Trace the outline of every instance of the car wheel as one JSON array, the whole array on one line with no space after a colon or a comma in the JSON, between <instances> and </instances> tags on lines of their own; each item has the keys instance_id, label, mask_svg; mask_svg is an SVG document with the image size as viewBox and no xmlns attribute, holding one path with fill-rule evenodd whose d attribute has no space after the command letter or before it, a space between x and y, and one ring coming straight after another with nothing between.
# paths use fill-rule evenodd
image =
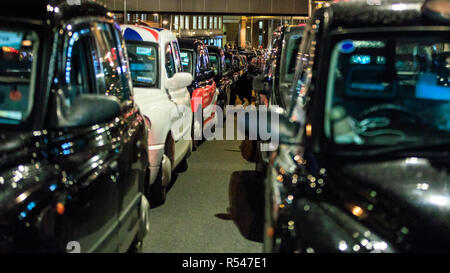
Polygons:
<instances>
[{"instance_id":1,"label":"car wheel","mask_svg":"<svg viewBox=\"0 0 450 273\"><path fill-rule=\"evenodd\" d=\"M130 253L142 253L143 249L143 242L136 239L135 239L131 245L127 252Z\"/></svg>"},{"instance_id":2,"label":"car wheel","mask_svg":"<svg viewBox=\"0 0 450 273\"><path fill-rule=\"evenodd\" d=\"M194 138L194 134L192 131L192 151L196 151L199 145L200 145L200 141L199 140L195 140Z\"/></svg>"},{"instance_id":3,"label":"car wheel","mask_svg":"<svg viewBox=\"0 0 450 273\"><path fill-rule=\"evenodd\" d=\"M166 193L167 187L171 180L172 169L172 165L171 161L168 156L164 153L159 170L158 175L154 183L150 186L149 193L149 197L150 207L153 208L161 205L165 203L166 197Z\"/></svg>"},{"instance_id":4,"label":"car wheel","mask_svg":"<svg viewBox=\"0 0 450 273\"><path fill-rule=\"evenodd\" d=\"M266 175L267 171L267 167L266 162L263 161L260 148L260 142L257 142L257 147L256 145L257 153L257 160L255 166L255 170L260 173L264 176Z\"/></svg>"},{"instance_id":5,"label":"car wheel","mask_svg":"<svg viewBox=\"0 0 450 273\"><path fill-rule=\"evenodd\" d=\"M175 171L177 173L185 172L188 168L188 164L187 159L188 161L188 157L187 154L184 158L179 164L176 168Z\"/></svg>"},{"instance_id":6,"label":"car wheel","mask_svg":"<svg viewBox=\"0 0 450 273\"><path fill-rule=\"evenodd\" d=\"M130 253L142 253L143 248L143 244L145 236L147 235L150 229L150 224L149 215L150 205L146 197L143 195L141 199L141 204L140 208L141 216L140 226L135 238L128 251Z\"/></svg>"},{"instance_id":7,"label":"car wheel","mask_svg":"<svg viewBox=\"0 0 450 273\"><path fill-rule=\"evenodd\" d=\"M196 115L195 114L192 123L191 131L192 143L192 151L195 151L199 147L203 140L203 132L201 132L201 139L196 140L195 137L195 132L203 131L202 130L202 125L199 123L204 121L197 121L195 118ZM200 108L198 111L202 111Z\"/></svg>"}]
</instances>

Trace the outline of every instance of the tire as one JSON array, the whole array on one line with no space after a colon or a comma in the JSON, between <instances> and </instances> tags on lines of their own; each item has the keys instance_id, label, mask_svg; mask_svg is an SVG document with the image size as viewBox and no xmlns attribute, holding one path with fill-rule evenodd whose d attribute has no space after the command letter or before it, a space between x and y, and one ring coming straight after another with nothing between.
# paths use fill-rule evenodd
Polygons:
<instances>
[{"instance_id":1,"label":"tire","mask_svg":"<svg viewBox=\"0 0 450 273\"><path fill-rule=\"evenodd\" d=\"M128 250L129 253L142 253L144 240L145 237L149 231L150 227L149 215L150 205L146 197L142 195L140 211L141 209L141 217L140 226L135 238Z\"/></svg>"},{"instance_id":2,"label":"tire","mask_svg":"<svg viewBox=\"0 0 450 273\"><path fill-rule=\"evenodd\" d=\"M142 241L138 241L135 239L130 247L128 251L128 253L142 253L143 249L143 243Z\"/></svg>"},{"instance_id":3,"label":"tire","mask_svg":"<svg viewBox=\"0 0 450 273\"><path fill-rule=\"evenodd\" d=\"M187 171L188 167L188 161L187 163L188 158L187 154L184 158L179 164L176 168L175 171L177 173L179 173Z\"/></svg>"},{"instance_id":4,"label":"tire","mask_svg":"<svg viewBox=\"0 0 450 273\"><path fill-rule=\"evenodd\" d=\"M196 151L197 149L203 141L204 140L203 135L203 131L201 137L201 139L200 140L196 140L194 139L195 133L195 128L196 124L195 121L195 117L196 115L194 113L193 117L191 130L192 144L192 151ZM197 111L202 111L202 109L198 109ZM203 122L203 121L204 120L200 121Z\"/></svg>"},{"instance_id":5,"label":"tire","mask_svg":"<svg viewBox=\"0 0 450 273\"><path fill-rule=\"evenodd\" d=\"M156 180L154 184L151 185L148 196L149 196L150 207L153 208L157 207L165 203L166 197L166 190L162 185L162 180L158 178L160 177L161 169Z\"/></svg>"},{"instance_id":6,"label":"tire","mask_svg":"<svg viewBox=\"0 0 450 273\"><path fill-rule=\"evenodd\" d=\"M194 138L194 134L192 132L192 151L196 151L200 144L199 140L195 140Z\"/></svg>"},{"instance_id":7,"label":"tire","mask_svg":"<svg viewBox=\"0 0 450 273\"><path fill-rule=\"evenodd\" d=\"M265 163L266 162L264 162L260 159L256 162L255 166L255 170L259 173L260 173L264 176L265 176L267 171L267 167Z\"/></svg>"},{"instance_id":8,"label":"tire","mask_svg":"<svg viewBox=\"0 0 450 273\"><path fill-rule=\"evenodd\" d=\"M148 198L151 209L161 205L165 203L166 198L167 188L171 180L172 170L172 163L169 157L164 153L161 163L157 177L154 183L150 186L148 194Z\"/></svg>"},{"instance_id":9,"label":"tire","mask_svg":"<svg viewBox=\"0 0 450 273\"><path fill-rule=\"evenodd\" d=\"M255 170L263 175L263 177L265 177L267 172L267 166L266 162L263 161L260 149L260 144L261 144L258 140L256 148L257 150L257 160L255 166Z\"/></svg>"},{"instance_id":10,"label":"tire","mask_svg":"<svg viewBox=\"0 0 450 273\"><path fill-rule=\"evenodd\" d=\"M128 253L142 253L143 249L143 240L138 240L137 235L136 237L130 246L127 252Z\"/></svg>"},{"instance_id":11,"label":"tire","mask_svg":"<svg viewBox=\"0 0 450 273\"><path fill-rule=\"evenodd\" d=\"M230 92L228 88L226 90L226 96L222 106L221 107L221 108L223 112L222 121L225 121L226 119L226 108L230 103Z\"/></svg>"}]
</instances>

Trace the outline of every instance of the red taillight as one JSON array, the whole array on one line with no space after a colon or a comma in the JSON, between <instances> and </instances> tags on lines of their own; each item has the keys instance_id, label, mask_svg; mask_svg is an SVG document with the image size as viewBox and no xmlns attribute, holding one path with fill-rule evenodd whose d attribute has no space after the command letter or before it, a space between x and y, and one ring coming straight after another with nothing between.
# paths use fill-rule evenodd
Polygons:
<instances>
[{"instance_id":1,"label":"red taillight","mask_svg":"<svg viewBox=\"0 0 450 273\"><path fill-rule=\"evenodd\" d=\"M13 53L18 54L19 52L18 50L12 47L3 46L2 49L3 52Z\"/></svg>"}]
</instances>

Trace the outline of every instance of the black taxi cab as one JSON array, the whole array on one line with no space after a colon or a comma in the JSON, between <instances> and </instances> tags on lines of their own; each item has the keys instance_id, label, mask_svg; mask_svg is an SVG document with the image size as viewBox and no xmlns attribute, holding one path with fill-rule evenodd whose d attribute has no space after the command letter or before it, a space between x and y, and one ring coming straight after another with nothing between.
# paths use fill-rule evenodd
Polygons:
<instances>
[{"instance_id":1,"label":"black taxi cab","mask_svg":"<svg viewBox=\"0 0 450 273\"><path fill-rule=\"evenodd\" d=\"M266 252L448 252L450 244L450 155L450 90L440 78L449 64L448 53L450 49L450 12L448 1L378 0L374 1L339 1L317 10L306 27L300 47L292 88L292 104L284 123L280 120L280 145L272 156L265 185L266 192L264 246Z\"/></svg>"},{"instance_id":2,"label":"black taxi cab","mask_svg":"<svg viewBox=\"0 0 450 273\"><path fill-rule=\"evenodd\" d=\"M147 147L147 132L143 118L133 99L133 93L127 58L119 26L105 7L94 2L81 0L74 1L15 1L9 4L9 9L0 11L0 252L124 252L138 249L148 229L148 204L145 194L145 178L148 172Z\"/></svg>"},{"instance_id":3,"label":"black taxi cab","mask_svg":"<svg viewBox=\"0 0 450 273\"><path fill-rule=\"evenodd\" d=\"M211 66L214 71L216 75L215 78L216 84L219 90L218 101L218 105L224 109L226 105L230 105L231 99L231 93L233 81L233 71L230 66L227 66L226 60L226 56L224 50L218 47L214 46L208 46L209 53Z\"/></svg>"},{"instance_id":4,"label":"black taxi cab","mask_svg":"<svg viewBox=\"0 0 450 273\"><path fill-rule=\"evenodd\" d=\"M271 154L265 178L254 172L233 173L232 178L241 183L240 177L250 180L252 185L262 184L258 204L252 204L254 215L251 226L258 230L266 252L323 253L338 252L364 253L395 252L448 252L450 248L450 91L442 77L448 67L450 59L445 57L450 50L450 10L447 0L376 0L372 1L337 1L315 11L305 28L297 57L291 90L291 102L286 112L279 115L279 126L271 126L271 135L278 135L278 144ZM245 120L239 127L248 131L251 125ZM233 211L239 211L240 203L236 203Z\"/></svg>"}]
</instances>

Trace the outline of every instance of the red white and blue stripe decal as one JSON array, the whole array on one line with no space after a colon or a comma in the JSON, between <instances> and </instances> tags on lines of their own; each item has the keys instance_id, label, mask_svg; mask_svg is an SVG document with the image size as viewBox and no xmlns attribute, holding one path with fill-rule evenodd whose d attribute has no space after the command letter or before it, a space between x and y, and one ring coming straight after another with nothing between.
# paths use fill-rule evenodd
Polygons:
<instances>
[{"instance_id":1,"label":"red white and blue stripe decal","mask_svg":"<svg viewBox=\"0 0 450 273\"><path fill-rule=\"evenodd\" d=\"M141 26L133 25L122 25L121 28L122 26L123 35L125 40L142 41L147 41L156 42L156 44L159 40L159 32L163 30L164 29L153 28Z\"/></svg>"}]
</instances>

